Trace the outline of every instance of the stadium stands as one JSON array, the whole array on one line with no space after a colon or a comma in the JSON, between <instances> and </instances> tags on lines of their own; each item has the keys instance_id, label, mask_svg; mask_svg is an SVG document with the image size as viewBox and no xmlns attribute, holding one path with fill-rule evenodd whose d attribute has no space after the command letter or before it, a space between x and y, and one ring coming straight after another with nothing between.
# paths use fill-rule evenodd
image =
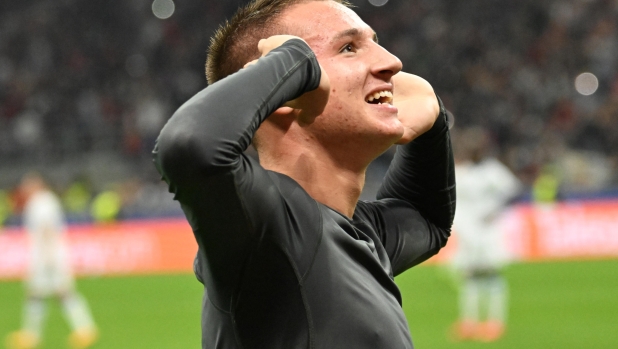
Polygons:
<instances>
[{"instance_id":1,"label":"stadium stands","mask_svg":"<svg viewBox=\"0 0 618 349\"><path fill-rule=\"evenodd\" d=\"M206 84L203 72L205 53L212 30L243 1L193 0L178 1L172 16L164 20L154 17L149 0L63 1L7 0L0 4L0 159L0 189L9 190L24 170L36 168L46 173L62 193L83 177L88 179L92 196L111 188L120 191L124 206L119 217L179 213L150 163L150 152L160 128L176 108ZM357 0L358 12L377 31L381 44L403 59L405 70L427 78L455 116L455 137L459 126L482 125L490 130L496 145L495 151L530 187L545 165L555 166L560 174L561 189L566 192L603 194L618 186L618 6L617 1L535 0L502 1L474 0L389 1L385 6L375 7L365 0ZM366 198L375 189L389 160L388 154L370 169ZM599 86L577 91L574 79L585 71L596 76Z\"/></svg>"}]
</instances>

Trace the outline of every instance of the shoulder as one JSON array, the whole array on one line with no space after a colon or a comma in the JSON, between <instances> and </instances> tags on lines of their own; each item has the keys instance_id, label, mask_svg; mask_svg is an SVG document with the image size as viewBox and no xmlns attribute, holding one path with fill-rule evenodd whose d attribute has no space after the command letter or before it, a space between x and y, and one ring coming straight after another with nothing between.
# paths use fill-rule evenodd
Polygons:
<instances>
[{"instance_id":1,"label":"shoulder","mask_svg":"<svg viewBox=\"0 0 618 349\"><path fill-rule=\"evenodd\" d=\"M482 166L484 170L494 176L507 177L513 176L510 169L498 159L492 157L484 160Z\"/></svg>"},{"instance_id":2,"label":"shoulder","mask_svg":"<svg viewBox=\"0 0 618 349\"><path fill-rule=\"evenodd\" d=\"M320 210L317 201L310 196L294 179L284 174L272 171L267 171L268 175L271 179L279 194L288 214L298 220L312 222L316 222L316 220L320 215Z\"/></svg>"},{"instance_id":3,"label":"shoulder","mask_svg":"<svg viewBox=\"0 0 618 349\"><path fill-rule=\"evenodd\" d=\"M268 234L270 239L286 251L288 255L294 262L300 274L304 275L310 269L316 254L317 249L321 245L325 222L321 205L308 194L295 180L279 172L267 171L280 195L281 203L276 212L271 213L270 224L274 229L270 230Z\"/></svg>"},{"instance_id":4,"label":"shoulder","mask_svg":"<svg viewBox=\"0 0 618 349\"><path fill-rule=\"evenodd\" d=\"M55 210L60 209L61 206L60 201L57 196L53 193L49 191L44 192L36 193L28 200L27 204L26 209L32 211L44 211Z\"/></svg>"},{"instance_id":5,"label":"shoulder","mask_svg":"<svg viewBox=\"0 0 618 349\"><path fill-rule=\"evenodd\" d=\"M506 166L500 161L496 158L494 157L491 157L484 159L481 164L484 167L490 169L497 170L501 170L506 169Z\"/></svg>"},{"instance_id":6,"label":"shoulder","mask_svg":"<svg viewBox=\"0 0 618 349\"><path fill-rule=\"evenodd\" d=\"M24 210L24 217L25 221L33 224L37 222L54 222L63 219L63 213L60 201L56 195L51 192L42 192L36 194L29 199Z\"/></svg>"},{"instance_id":7,"label":"shoulder","mask_svg":"<svg viewBox=\"0 0 618 349\"><path fill-rule=\"evenodd\" d=\"M411 212L418 212L416 208L409 202L394 198L390 198L372 201L358 201L354 215L354 219L360 219L371 225L378 230L383 230L384 228L389 222L403 220L405 220L416 215Z\"/></svg>"}]
</instances>

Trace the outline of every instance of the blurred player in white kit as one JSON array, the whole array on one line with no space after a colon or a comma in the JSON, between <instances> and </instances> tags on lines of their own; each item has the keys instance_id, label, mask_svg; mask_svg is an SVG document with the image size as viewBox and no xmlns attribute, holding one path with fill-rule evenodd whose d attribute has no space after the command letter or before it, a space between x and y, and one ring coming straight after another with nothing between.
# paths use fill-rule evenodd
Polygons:
<instances>
[{"instance_id":1,"label":"blurred player in white kit","mask_svg":"<svg viewBox=\"0 0 618 349\"><path fill-rule=\"evenodd\" d=\"M99 335L85 299L76 291L67 248L64 235L65 229L65 218L59 199L48 188L39 174L31 173L23 177L19 189L26 201L23 213L23 224L29 236L30 244L30 260L28 273L25 282L27 295L23 313L22 328L7 337L6 344L9 349L28 349L38 347L41 342L43 325L47 307L46 302L51 297L57 298L61 303L63 311L72 331L69 337L69 346L78 349L90 347L96 340Z\"/></svg>"},{"instance_id":2,"label":"blurred player in white kit","mask_svg":"<svg viewBox=\"0 0 618 349\"><path fill-rule=\"evenodd\" d=\"M505 244L504 237L497 224L497 219L511 200L520 193L521 184L514 174L498 160L486 154L491 145L487 134L482 128L470 128L460 132L456 158L457 208L454 223L454 231L457 237L457 250L453 259L453 265L462 277L459 300L459 319L453 329L456 340L477 340L489 342L496 340L503 335L505 327L508 291L506 282L501 274L501 270L509 259ZM481 314L482 310L486 310L486 314Z\"/></svg>"}]
</instances>

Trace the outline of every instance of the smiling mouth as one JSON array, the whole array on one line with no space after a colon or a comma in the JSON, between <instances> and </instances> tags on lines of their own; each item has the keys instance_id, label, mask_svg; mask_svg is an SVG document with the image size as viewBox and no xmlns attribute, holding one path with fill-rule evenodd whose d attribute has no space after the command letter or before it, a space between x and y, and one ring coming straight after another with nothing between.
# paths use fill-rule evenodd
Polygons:
<instances>
[{"instance_id":1,"label":"smiling mouth","mask_svg":"<svg viewBox=\"0 0 618 349\"><path fill-rule=\"evenodd\" d=\"M392 92L387 90L382 90L384 91L379 91L372 94L366 97L365 101L370 104L388 104L392 105L393 100L393 96Z\"/></svg>"}]
</instances>

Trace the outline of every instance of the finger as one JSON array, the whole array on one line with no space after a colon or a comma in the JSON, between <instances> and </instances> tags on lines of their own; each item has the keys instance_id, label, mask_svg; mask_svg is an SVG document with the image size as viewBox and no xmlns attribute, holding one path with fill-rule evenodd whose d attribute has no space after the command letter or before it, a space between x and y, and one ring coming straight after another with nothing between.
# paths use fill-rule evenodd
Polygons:
<instances>
[{"instance_id":1,"label":"finger","mask_svg":"<svg viewBox=\"0 0 618 349\"><path fill-rule=\"evenodd\" d=\"M264 47L266 40L267 39L260 39L258 43L258 50L262 55L264 52Z\"/></svg>"},{"instance_id":2,"label":"finger","mask_svg":"<svg viewBox=\"0 0 618 349\"><path fill-rule=\"evenodd\" d=\"M291 114L294 109L294 108L286 106L285 106L278 108L275 112L275 113L284 114Z\"/></svg>"},{"instance_id":3,"label":"finger","mask_svg":"<svg viewBox=\"0 0 618 349\"><path fill-rule=\"evenodd\" d=\"M247 63L242 67L245 68L256 63L257 61L257 59L255 59Z\"/></svg>"}]
</instances>

